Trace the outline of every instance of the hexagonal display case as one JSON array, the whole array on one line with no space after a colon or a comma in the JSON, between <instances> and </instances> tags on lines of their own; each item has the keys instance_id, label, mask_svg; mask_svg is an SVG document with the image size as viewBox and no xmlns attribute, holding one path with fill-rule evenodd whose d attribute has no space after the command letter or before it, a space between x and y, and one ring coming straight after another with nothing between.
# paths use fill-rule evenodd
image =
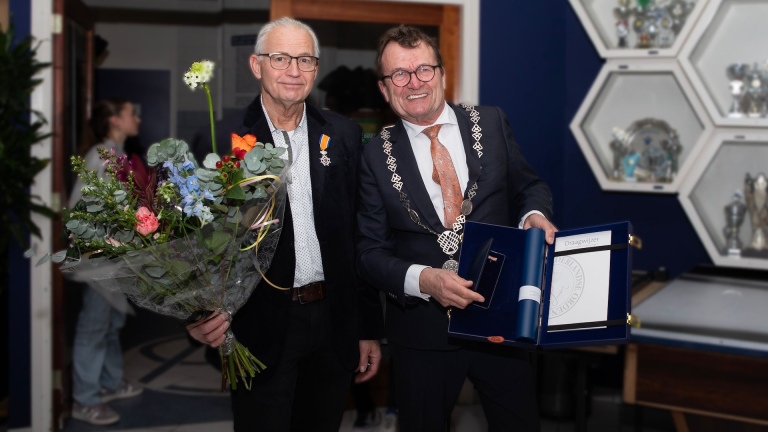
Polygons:
<instances>
[{"instance_id":1,"label":"hexagonal display case","mask_svg":"<svg viewBox=\"0 0 768 432\"><path fill-rule=\"evenodd\" d=\"M680 54L680 62L716 125L721 126L768 126L768 52L765 47L765 41L768 36L768 2L756 0L711 0L705 9Z\"/></svg>"},{"instance_id":2,"label":"hexagonal display case","mask_svg":"<svg viewBox=\"0 0 768 432\"><path fill-rule=\"evenodd\" d=\"M714 263L723 266L762 269L768 268L768 244L765 239L768 234L768 146L768 131L754 129L721 129L711 135L685 181L681 186L678 198Z\"/></svg>"},{"instance_id":3,"label":"hexagonal display case","mask_svg":"<svg viewBox=\"0 0 768 432\"><path fill-rule=\"evenodd\" d=\"M589 36L602 58L667 57L674 57L679 51L704 7L706 0L569 0Z\"/></svg>"},{"instance_id":4,"label":"hexagonal display case","mask_svg":"<svg viewBox=\"0 0 768 432\"><path fill-rule=\"evenodd\" d=\"M676 192L698 148L711 132L712 126L704 110L679 66L674 60L607 61L570 125L572 131L593 172L604 190L615 190L666 193Z\"/></svg>"}]
</instances>

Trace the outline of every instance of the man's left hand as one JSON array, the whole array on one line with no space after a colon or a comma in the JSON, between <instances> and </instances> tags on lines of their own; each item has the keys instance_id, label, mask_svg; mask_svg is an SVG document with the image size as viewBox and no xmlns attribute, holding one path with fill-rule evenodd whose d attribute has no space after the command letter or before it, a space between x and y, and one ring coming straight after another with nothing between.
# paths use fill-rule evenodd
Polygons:
<instances>
[{"instance_id":1,"label":"man's left hand","mask_svg":"<svg viewBox=\"0 0 768 432\"><path fill-rule=\"evenodd\" d=\"M354 379L355 383L360 383L368 380L376 374L379 368L382 358L382 354L380 344L378 340L360 340L359 343L360 355L358 369Z\"/></svg>"},{"instance_id":2,"label":"man's left hand","mask_svg":"<svg viewBox=\"0 0 768 432\"><path fill-rule=\"evenodd\" d=\"M539 228L545 231L545 235L546 241L550 245L554 243L554 238L555 234L558 230L547 218L537 213L533 213L528 216L524 222L523 227L525 229L533 228L531 227Z\"/></svg>"}]
</instances>

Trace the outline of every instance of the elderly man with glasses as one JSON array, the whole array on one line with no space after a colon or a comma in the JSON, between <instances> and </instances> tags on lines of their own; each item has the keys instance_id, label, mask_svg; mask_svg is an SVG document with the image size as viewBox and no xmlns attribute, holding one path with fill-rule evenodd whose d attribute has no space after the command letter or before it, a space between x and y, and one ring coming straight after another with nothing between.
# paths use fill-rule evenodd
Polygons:
<instances>
[{"instance_id":1,"label":"elderly man with glasses","mask_svg":"<svg viewBox=\"0 0 768 432\"><path fill-rule=\"evenodd\" d=\"M400 432L443 432L449 429L450 415L466 377L478 389L490 431L538 431L539 424L532 370L526 352L508 347L468 343L448 338L448 308L464 308L485 299L472 288L473 282L456 275L458 255L464 223L468 220L524 228L537 227L546 231L547 242L552 243L556 229L551 222L552 202L550 190L526 161L512 135L507 118L499 108L449 104L445 99L445 72L436 42L416 28L401 26L387 31L380 40L377 57L380 90L400 120L364 146L361 163L358 221L358 271L362 278L387 295L386 334L392 355L396 400L399 410Z\"/></svg>"},{"instance_id":2,"label":"elderly man with glasses","mask_svg":"<svg viewBox=\"0 0 768 432\"><path fill-rule=\"evenodd\" d=\"M377 372L381 360L380 339L382 314L378 296L370 289L365 289L356 277L354 264L355 208L358 166L362 135L358 125L332 112L318 110L305 102L313 87L319 64L319 44L313 31L303 23L289 18L283 18L266 24L260 31L250 63L253 74L261 83L261 95L248 107L240 127L234 131L237 135L253 134L260 141L287 148L286 156L291 162L283 229L270 268L247 302L231 320L234 336L268 367L255 377L250 390L240 387L231 394L236 431L285 431L338 432L354 373L356 382L366 381ZM223 343L229 322L224 313L187 327L194 338L213 347Z\"/></svg>"}]
</instances>

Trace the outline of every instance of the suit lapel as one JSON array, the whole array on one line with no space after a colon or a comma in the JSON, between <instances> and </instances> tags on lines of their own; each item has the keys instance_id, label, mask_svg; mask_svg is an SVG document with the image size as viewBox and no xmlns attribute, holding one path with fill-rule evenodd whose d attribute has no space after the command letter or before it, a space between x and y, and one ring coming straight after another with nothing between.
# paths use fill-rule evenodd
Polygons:
<instances>
[{"instance_id":1,"label":"suit lapel","mask_svg":"<svg viewBox=\"0 0 768 432\"><path fill-rule=\"evenodd\" d=\"M472 135L472 129L473 125L466 110L460 107L450 105L456 114L459 127L465 152L465 157L468 168L468 182L465 189L465 193L464 197L467 198L466 194L482 173L482 167L476 151L473 147L475 141Z\"/></svg>"},{"instance_id":2,"label":"suit lapel","mask_svg":"<svg viewBox=\"0 0 768 432\"><path fill-rule=\"evenodd\" d=\"M256 136L258 142L265 143L274 143L270 128L261 106L260 97L256 97L254 101L249 106L243 120L243 124L236 133L241 136L243 136L250 133Z\"/></svg>"},{"instance_id":3,"label":"suit lapel","mask_svg":"<svg viewBox=\"0 0 768 432\"><path fill-rule=\"evenodd\" d=\"M441 232L445 230L438 215L435 210L430 197L423 182L415 157L411 148L411 144L404 126L400 120L393 128L390 141L392 144L392 156L395 157L397 165L396 173L401 176L404 192L411 198L409 199L411 208L416 210L421 216L422 222L437 232Z\"/></svg>"},{"instance_id":4,"label":"suit lapel","mask_svg":"<svg viewBox=\"0 0 768 432\"><path fill-rule=\"evenodd\" d=\"M320 151L320 141L323 134L328 135L331 139L327 149L329 158L334 161L333 155L335 149L333 140L334 136L331 125L325 122L320 113L316 111L313 107L307 104L307 117L309 158L310 174L314 207L317 208L321 201L326 179L330 166L326 167L320 161L321 156Z\"/></svg>"},{"instance_id":5,"label":"suit lapel","mask_svg":"<svg viewBox=\"0 0 768 432\"><path fill-rule=\"evenodd\" d=\"M313 203L319 204L323 195L325 181L329 167L323 166L320 162L320 153L319 142L323 133L333 138L333 133L331 125L325 121L320 113L313 107L307 104L307 118L310 176L312 187L312 193ZM255 134L259 142L270 143L274 142L268 122L261 106L260 98L258 96L248 108L243 122L244 126L237 133L241 136L248 133ZM333 139L327 149L329 157L334 162L334 152Z\"/></svg>"}]
</instances>

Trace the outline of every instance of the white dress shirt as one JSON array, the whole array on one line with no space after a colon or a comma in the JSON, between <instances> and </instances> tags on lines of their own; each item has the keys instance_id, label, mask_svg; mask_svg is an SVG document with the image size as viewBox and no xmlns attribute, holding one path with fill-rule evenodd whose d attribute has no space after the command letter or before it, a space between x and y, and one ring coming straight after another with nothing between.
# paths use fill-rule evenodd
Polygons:
<instances>
[{"instance_id":1,"label":"white dress shirt","mask_svg":"<svg viewBox=\"0 0 768 432\"><path fill-rule=\"evenodd\" d=\"M446 103L439 117L434 123L427 126L419 126L403 120L422 179L427 190L436 212L440 218L441 222L444 222L444 204L440 186L432 180L433 164L430 147L430 139L422 132L427 128L437 124L442 124L437 138L447 149L450 154L463 194L467 188L468 176L468 166L466 162L466 155L455 111ZM428 266L413 263L407 271L404 283L404 291L406 295L420 297L427 300L431 297L421 292L419 288L419 280L421 272ZM521 219L518 227L522 229L524 222L532 213L542 214L537 211L532 211L525 214ZM438 242L436 236L434 241Z\"/></svg>"},{"instance_id":2,"label":"white dress shirt","mask_svg":"<svg viewBox=\"0 0 768 432\"><path fill-rule=\"evenodd\" d=\"M262 102L262 108L267 119L275 146L286 148L290 145L290 150L293 158L287 190L291 208L295 241L294 246L296 261L293 287L298 287L314 282L324 280L323 267L319 242L315 230L310 169L308 134L306 111L306 105L300 122L295 130L287 131L275 128ZM288 151L280 157L288 161ZM288 134L290 143L286 143L284 132Z\"/></svg>"}]
</instances>

